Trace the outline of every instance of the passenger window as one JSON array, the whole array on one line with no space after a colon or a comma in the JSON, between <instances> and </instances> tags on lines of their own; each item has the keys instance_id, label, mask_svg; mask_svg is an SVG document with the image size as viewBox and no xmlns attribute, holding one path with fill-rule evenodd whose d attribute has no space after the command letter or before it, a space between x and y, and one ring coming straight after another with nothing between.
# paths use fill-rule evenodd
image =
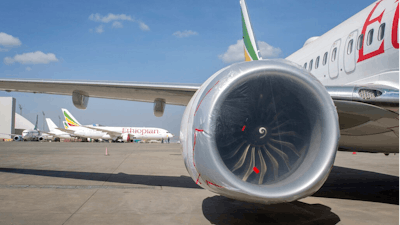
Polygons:
<instances>
[{"instance_id":1,"label":"passenger window","mask_svg":"<svg viewBox=\"0 0 400 225\"><path fill-rule=\"evenodd\" d=\"M309 71L313 70L312 69L313 64L313 60L311 60L309 66Z\"/></svg>"},{"instance_id":2,"label":"passenger window","mask_svg":"<svg viewBox=\"0 0 400 225\"><path fill-rule=\"evenodd\" d=\"M380 25L378 32L378 41L381 41L384 37L385 27L385 23L384 23Z\"/></svg>"},{"instance_id":3,"label":"passenger window","mask_svg":"<svg viewBox=\"0 0 400 225\"><path fill-rule=\"evenodd\" d=\"M328 53L327 51L324 55L322 65L325 65L327 63L327 59Z\"/></svg>"},{"instance_id":4,"label":"passenger window","mask_svg":"<svg viewBox=\"0 0 400 225\"><path fill-rule=\"evenodd\" d=\"M319 55L316 59L315 69L317 69L319 65L319 61L320 57Z\"/></svg>"},{"instance_id":5,"label":"passenger window","mask_svg":"<svg viewBox=\"0 0 400 225\"><path fill-rule=\"evenodd\" d=\"M372 44L373 40L373 37L374 29L371 29L368 33L367 39L367 43L366 43L368 46Z\"/></svg>"},{"instance_id":6,"label":"passenger window","mask_svg":"<svg viewBox=\"0 0 400 225\"><path fill-rule=\"evenodd\" d=\"M353 39L351 39L348 44L347 53L349 56L352 52L353 46Z\"/></svg>"},{"instance_id":7,"label":"passenger window","mask_svg":"<svg viewBox=\"0 0 400 225\"><path fill-rule=\"evenodd\" d=\"M307 63L305 63L304 66L305 69L307 69Z\"/></svg>"},{"instance_id":8,"label":"passenger window","mask_svg":"<svg viewBox=\"0 0 400 225\"><path fill-rule=\"evenodd\" d=\"M362 47L363 43L363 39L364 35L362 34L358 37L357 50L360 50Z\"/></svg>"},{"instance_id":9,"label":"passenger window","mask_svg":"<svg viewBox=\"0 0 400 225\"><path fill-rule=\"evenodd\" d=\"M334 62L336 58L337 47L335 47L332 52L331 59L332 62Z\"/></svg>"}]
</instances>

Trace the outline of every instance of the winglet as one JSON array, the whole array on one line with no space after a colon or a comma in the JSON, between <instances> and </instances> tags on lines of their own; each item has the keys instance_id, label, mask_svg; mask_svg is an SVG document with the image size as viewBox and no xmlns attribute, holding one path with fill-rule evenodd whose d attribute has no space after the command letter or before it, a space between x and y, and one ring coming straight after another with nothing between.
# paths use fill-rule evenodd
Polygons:
<instances>
[{"instance_id":1,"label":"winglet","mask_svg":"<svg viewBox=\"0 0 400 225\"><path fill-rule=\"evenodd\" d=\"M246 0L240 0L242 19L243 36L244 46L245 61L261 60L262 58L259 51L253 31L248 13L247 8L245 1Z\"/></svg>"},{"instance_id":2,"label":"winglet","mask_svg":"<svg viewBox=\"0 0 400 225\"><path fill-rule=\"evenodd\" d=\"M81 126L81 125L73 116L67 109L62 108L62 110L64 117L67 122L68 126Z\"/></svg>"},{"instance_id":3,"label":"winglet","mask_svg":"<svg viewBox=\"0 0 400 225\"><path fill-rule=\"evenodd\" d=\"M68 123L65 121L63 121L64 128L67 129L69 128Z\"/></svg>"}]
</instances>

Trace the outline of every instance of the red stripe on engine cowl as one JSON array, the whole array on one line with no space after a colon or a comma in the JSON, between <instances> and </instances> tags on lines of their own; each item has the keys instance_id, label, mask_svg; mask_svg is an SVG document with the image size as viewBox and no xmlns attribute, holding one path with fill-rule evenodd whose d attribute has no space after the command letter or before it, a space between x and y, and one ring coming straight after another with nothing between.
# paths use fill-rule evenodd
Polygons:
<instances>
[{"instance_id":1,"label":"red stripe on engine cowl","mask_svg":"<svg viewBox=\"0 0 400 225\"><path fill-rule=\"evenodd\" d=\"M207 180L206 181L208 186L210 184L217 187L222 188L223 188L223 187L213 183Z\"/></svg>"},{"instance_id":2,"label":"red stripe on engine cowl","mask_svg":"<svg viewBox=\"0 0 400 225\"><path fill-rule=\"evenodd\" d=\"M194 115L195 116L201 104L204 99L210 92L219 82L218 80L212 88L210 88L210 89L201 100L198 106L197 107L195 112Z\"/></svg>"},{"instance_id":3,"label":"red stripe on engine cowl","mask_svg":"<svg viewBox=\"0 0 400 225\"><path fill-rule=\"evenodd\" d=\"M198 184L199 182L199 179L201 174L200 173L197 179L196 184ZM200 183L201 184L201 181Z\"/></svg>"}]
</instances>

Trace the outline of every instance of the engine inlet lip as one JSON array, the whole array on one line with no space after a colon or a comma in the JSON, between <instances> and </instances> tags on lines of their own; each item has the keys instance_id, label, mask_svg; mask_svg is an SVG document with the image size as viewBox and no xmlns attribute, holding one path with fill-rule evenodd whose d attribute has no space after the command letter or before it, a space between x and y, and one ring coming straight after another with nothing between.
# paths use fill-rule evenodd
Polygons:
<instances>
[{"instance_id":1,"label":"engine inlet lip","mask_svg":"<svg viewBox=\"0 0 400 225\"><path fill-rule=\"evenodd\" d=\"M225 165L218 151L209 150L212 157L222 174L221 175L226 177L234 188L238 188L251 195L264 196L270 198L278 197L287 201L298 199L301 196L317 191L324 181L329 173L335 157L339 136L338 119L336 109L331 98L324 88L317 79L297 65L286 60L263 60L257 61L234 64L218 76L223 76L227 73L232 75L225 81L223 86L219 87L219 92L215 94L209 112L218 112L223 101L232 90L233 90L244 80L257 76L286 76L288 81L297 82L308 87L318 95L314 96L314 100L320 104L324 115L320 118L324 118L322 124L326 132L333 133L328 139L322 140L325 146L330 146L325 149L325 154L314 153L315 160L308 167L307 171L301 176L294 174L295 177L288 182L283 182L278 185L256 185L240 181ZM215 134L215 130L216 117L210 117L207 127L209 127L210 133ZM211 149L217 149L216 140L211 140L213 141ZM317 170L312 170L313 167L323 169ZM307 177L307 180L303 179L297 179L301 177Z\"/></svg>"}]
</instances>

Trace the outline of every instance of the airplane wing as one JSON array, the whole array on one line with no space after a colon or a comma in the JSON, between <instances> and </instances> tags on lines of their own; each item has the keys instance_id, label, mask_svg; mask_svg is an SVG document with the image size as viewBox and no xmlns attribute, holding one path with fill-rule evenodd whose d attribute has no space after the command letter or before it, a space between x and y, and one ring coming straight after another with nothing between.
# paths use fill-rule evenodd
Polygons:
<instances>
[{"instance_id":1,"label":"airplane wing","mask_svg":"<svg viewBox=\"0 0 400 225\"><path fill-rule=\"evenodd\" d=\"M353 85L351 86L326 86L327 91L331 96L338 110L341 132L341 138L339 144L343 150L358 151L365 151L398 152L399 138L399 125L398 121L399 115L399 90L391 87L371 85L367 86L361 86ZM153 102L159 98L164 99L167 104L178 105L186 105L194 94L199 88L200 84L173 84L151 83L127 82L89 81L38 80L24 79L0 79L0 90L9 91L70 95L75 91L80 91L85 93L89 97L105 98L147 102ZM90 128L111 134L111 132L103 129L90 127ZM56 128L65 132L72 133L74 131L58 128Z\"/></svg>"},{"instance_id":2,"label":"airplane wing","mask_svg":"<svg viewBox=\"0 0 400 225\"><path fill-rule=\"evenodd\" d=\"M70 134L74 134L75 132L74 131L62 128L54 128L56 129Z\"/></svg>"},{"instance_id":3,"label":"airplane wing","mask_svg":"<svg viewBox=\"0 0 400 225\"><path fill-rule=\"evenodd\" d=\"M122 133L113 131L105 130L107 129L102 129L97 127L87 126L83 126L83 127L94 130L104 132L108 134L112 137L119 137L123 134Z\"/></svg>"},{"instance_id":4,"label":"airplane wing","mask_svg":"<svg viewBox=\"0 0 400 225\"><path fill-rule=\"evenodd\" d=\"M23 136L20 134L12 134L4 133L0 133L0 134L4 135L17 136Z\"/></svg>"},{"instance_id":5,"label":"airplane wing","mask_svg":"<svg viewBox=\"0 0 400 225\"><path fill-rule=\"evenodd\" d=\"M15 91L21 92L40 93L63 95L72 95L74 91L77 91L91 97L113 99L147 102L153 102L158 98L164 99L166 104L179 105L186 105L190 100L193 95L199 88L201 84L172 84L152 83L101 81L77 81L55 80L16 79L0 79L0 89L8 92Z\"/></svg>"}]
</instances>

